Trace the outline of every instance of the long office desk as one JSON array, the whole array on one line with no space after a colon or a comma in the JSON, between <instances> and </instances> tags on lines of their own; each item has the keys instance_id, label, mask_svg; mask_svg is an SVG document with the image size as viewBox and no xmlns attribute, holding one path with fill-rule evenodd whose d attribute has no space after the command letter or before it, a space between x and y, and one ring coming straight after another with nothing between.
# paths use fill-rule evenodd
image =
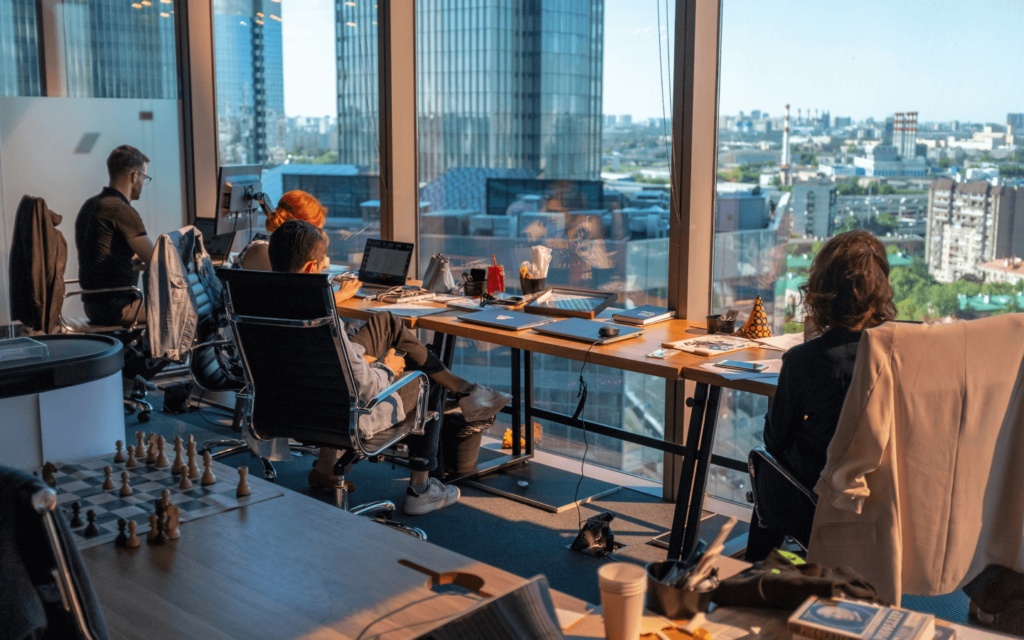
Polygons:
<instances>
[{"instance_id":1,"label":"long office desk","mask_svg":"<svg viewBox=\"0 0 1024 640\"><path fill-rule=\"evenodd\" d=\"M547 336L528 330L514 332L461 322L458 317L468 312L453 310L433 315L404 319L409 327L434 331L434 348L446 366L451 366L455 339L464 338L509 347L511 352L513 402L511 407L513 448L511 454L481 464L475 474L457 480L466 480L519 464L533 457L533 419L541 419L576 428L580 426L569 416L534 406L533 354L537 353L600 365L657 377L680 384L687 380L696 382L695 394L685 402L691 409L685 444L680 444L587 420L587 431L656 449L683 458L668 557L677 558L688 555L697 542L708 472L712 463L746 473L746 463L716 455L712 453L721 389L728 388L773 397L776 385L754 380L729 380L701 368L700 364L728 359L745 361L781 358L780 350L750 349L712 358L682 353L663 359L645 357L664 343L707 334L704 325L681 320L671 320L646 327L643 336L604 346L592 346L586 343ZM342 317L365 320L373 313L372 309L387 305L365 300L350 300L337 307ZM597 319L611 321L611 310L602 313Z\"/></svg>"},{"instance_id":2,"label":"long office desk","mask_svg":"<svg viewBox=\"0 0 1024 640\"><path fill-rule=\"evenodd\" d=\"M293 638L351 640L387 632L386 639L415 638L434 621L459 614L479 600L474 596L456 593L437 596L427 575L398 562L412 563L439 574L468 574L481 579L483 593L498 594L526 583L525 579L414 538L287 489L284 496L181 524L181 538L157 547L144 542L136 549L118 548L109 543L81 551L113 638L146 639L199 638L210 640L244 638L278 640ZM552 590L553 599L557 608L580 613L593 609L586 602ZM252 477L249 484L266 481Z\"/></svg>"}]
</instances>

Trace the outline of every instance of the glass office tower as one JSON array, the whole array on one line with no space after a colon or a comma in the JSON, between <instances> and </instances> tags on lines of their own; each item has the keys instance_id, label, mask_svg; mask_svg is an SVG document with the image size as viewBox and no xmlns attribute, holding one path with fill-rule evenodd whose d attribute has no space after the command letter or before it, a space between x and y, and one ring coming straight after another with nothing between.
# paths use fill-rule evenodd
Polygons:
<instances>
[{"instance_id":1,"label":"glass office tower","mask_svg":"<svg viewBox=\"0 0 1024 640\"><path fill-rule=\"evenodd\" d=\"M257 0L215 0L214 5L214 27L220 154L220 164L242 163L275 166L285 161L284 139L285 133L283 65L280 3Z\"/></svg>"},{"instance_id":2,"label":"glass office tower","mask_svg":"<svg viewBox=\"0 0 1024 640\"><path fill-rule=\"evenodd\" d=\"M42 96L36 4L34 0L0 0L0 96Z\"/></svg>"},{"instance_id":3,"label":"glass office tower","mask_svg":"<svg viewBox=\"0 0 1024 640\"><path fill-rule=\"evenodd\" d=\"M451 169L477 168L529 170L530 177L567 180L593 180L599 178L603 63L603 2L552 0L499 0L495 2L423 0L417 3L420 182L430 183ZM369 166L377 153L364 137L345 135L347 131L376 129L377 89L375 82L377 49L375 8L369 3L337 3L338 44L339 128L342 142L339 162Z\"/></svg>"}]
</instances>

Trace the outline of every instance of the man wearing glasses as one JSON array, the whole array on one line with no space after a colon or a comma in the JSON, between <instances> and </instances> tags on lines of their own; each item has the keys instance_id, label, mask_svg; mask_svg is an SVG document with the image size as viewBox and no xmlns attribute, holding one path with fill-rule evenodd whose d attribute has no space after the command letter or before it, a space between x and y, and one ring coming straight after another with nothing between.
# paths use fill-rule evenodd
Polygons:
<instances>
[{"instance_id":1,"label":"man wearing glasses","mask_svg":"<svg viewBox=\"0 0 1024 640\"><path fill-rule=\"evenodd\" d=\"M107 160L109 183L101 192L84 203L75 221L75 240L78 256L80 285L84 290L134 286L136 282L136 271L144 270L152 257L154 246L138 213L129 203L139 199L144 185L152 179L146 173L149 159L136 148L123 144L113 150ZM146 323L145 302L126 293L83 295L83 304L87 316L93 324L130 326L135 322Z\"/></svg>"}]
</instances>

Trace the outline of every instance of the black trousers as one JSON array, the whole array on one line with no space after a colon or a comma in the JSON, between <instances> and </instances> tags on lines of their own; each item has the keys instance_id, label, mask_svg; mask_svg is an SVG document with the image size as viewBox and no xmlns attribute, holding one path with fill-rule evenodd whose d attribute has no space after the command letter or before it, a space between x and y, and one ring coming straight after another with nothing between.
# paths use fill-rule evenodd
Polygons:
<instances>
[{"instance_id":1,"label":"black trousers","mask_svg":"<svg viewBox=\"0 0 1024 640\"><path fill-rule=\"evenodd\" d=\"M391 348L405 352L406 369L412 371L421 371L429 375L446 369L440 359L423 345L411 330L406 327L401 319L388 312L378 312L373 315L350 341L363 347L366 355L379 360ZM412 458L422 458L425 462L410 459L410 469L417 471L431 471L437 468L437 454L440 435L440 422L436 420L426 424L425 434L409 436L406 440ZM419 385L409 384L399 390L398 394L402 400L403 408L407 414L415 412Z\"/></svg>"}]
</instances>

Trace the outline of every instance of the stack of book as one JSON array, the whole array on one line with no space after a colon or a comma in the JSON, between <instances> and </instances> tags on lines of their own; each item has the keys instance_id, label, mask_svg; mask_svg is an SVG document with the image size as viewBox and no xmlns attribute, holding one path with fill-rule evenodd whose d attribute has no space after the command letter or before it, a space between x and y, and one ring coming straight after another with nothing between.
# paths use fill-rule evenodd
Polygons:
<instances>
[{"instance_id":1,"label":"stack of book","mask_svg":"<svg viewBox=\"0 0 1024 640\"><path fill-rule=\"evenodd\" d=\"M788 626L794 640L809 638L817 640L954 640L955 632L951 627L941 626L937 628L934 616L860 601L811 597L788 618Z\"/></svg>"},{"instance_id":2,"label":"stack of book","mask_svg":"<svg viewBox=\"0 0 1024 640\"><path fill-rule=\"evenodd\" d=\"M676 317L676 312L662 307L646 305L628 310L615 313L612 317L614 322L639 326L645 326L650 325L674 318Z\"/></svg>"}]
</instances>

